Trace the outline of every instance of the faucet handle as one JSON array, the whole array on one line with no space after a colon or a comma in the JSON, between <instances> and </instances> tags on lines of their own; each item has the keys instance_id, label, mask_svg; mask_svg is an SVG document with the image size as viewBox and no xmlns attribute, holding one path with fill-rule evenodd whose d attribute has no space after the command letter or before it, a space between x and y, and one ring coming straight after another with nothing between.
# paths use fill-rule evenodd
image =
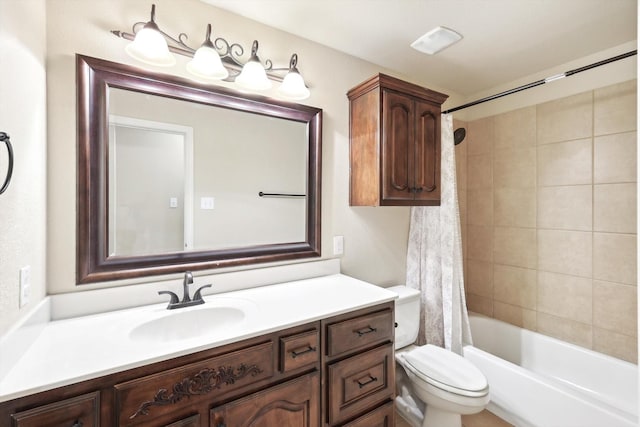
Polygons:
<instances>
[{"instance_id":1,"label":"faucet handle","mask_svg":"<svg viewBox=\"0 0 640 427\"><path fill-rule=\"evenodd\" d=\"M192 298L195 301L202 301L202 298L201 291L206 288L212 287L212 284L206 284L208 285L204 285L197 289Z\"/></svg>"},{"instance_id":2,"label":"faucet handle","mask_svg":"<svg viewBox=\"0 0 640 427\"><path fill-rule=\"evenodd\" d=\"M169 305L170 305L178 303L179 299L177 295L173 292L169 291L158 291L158 293L159 295L166 294L170 295L170 300Z\"/></svg>"}]
</instances>

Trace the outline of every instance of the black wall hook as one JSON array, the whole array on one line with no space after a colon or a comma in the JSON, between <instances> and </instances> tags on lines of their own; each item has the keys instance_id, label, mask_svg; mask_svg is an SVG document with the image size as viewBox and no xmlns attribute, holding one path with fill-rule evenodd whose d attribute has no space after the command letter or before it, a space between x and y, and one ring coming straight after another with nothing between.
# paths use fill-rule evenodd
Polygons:
<instances>
[{"instance_id":1,"label":"black wall hook","mask_svg":"<svg viewBox=\"0 0 640 427\"><path fill-rule=\"evenodd\" d=\"M9 135L4 132L0 132L0 142L5 142L8 153L8 166L6 176L4 182L0 188L0 194L4 193L9 186L13 171L14 156L12 147Z\"/></svg>"}]
</instances>

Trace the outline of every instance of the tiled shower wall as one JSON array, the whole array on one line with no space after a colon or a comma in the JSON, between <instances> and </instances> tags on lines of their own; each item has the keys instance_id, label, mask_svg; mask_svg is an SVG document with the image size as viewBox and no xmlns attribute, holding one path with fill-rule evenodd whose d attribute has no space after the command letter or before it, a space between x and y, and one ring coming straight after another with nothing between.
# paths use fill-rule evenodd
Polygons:
<instances>
[{"instance_id":1,"label":"tiled shower wall","mask_svg":"<svg viewBox=\"0 0 640 427\"><path fill-rule=\"evenodd\" d=\"M466 123L467 139L456 149L465 259L467 303L470 310L626 360L637 363L636 178L636 80Z\"/></svg>"}]
</instances>

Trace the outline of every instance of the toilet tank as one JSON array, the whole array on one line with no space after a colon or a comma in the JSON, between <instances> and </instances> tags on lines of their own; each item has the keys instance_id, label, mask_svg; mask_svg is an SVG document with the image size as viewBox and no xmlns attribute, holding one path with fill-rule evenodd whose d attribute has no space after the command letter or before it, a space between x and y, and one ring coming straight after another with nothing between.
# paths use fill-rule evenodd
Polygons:
<instances>
[{"instance_id":1,"label":"toilet tank","mask_svg":"<svg viewBox=\"0 0 640 427\"><path fill-rule=\"evenodd\" d=\"M394 286L386 289L395 293L399 296L395 301L395 320L397 325L395 329L395 348L398 349L405 347L414 343L418 336L420 316L420 293L418 290L404 286Z\"/></svg>"}]
</instances>

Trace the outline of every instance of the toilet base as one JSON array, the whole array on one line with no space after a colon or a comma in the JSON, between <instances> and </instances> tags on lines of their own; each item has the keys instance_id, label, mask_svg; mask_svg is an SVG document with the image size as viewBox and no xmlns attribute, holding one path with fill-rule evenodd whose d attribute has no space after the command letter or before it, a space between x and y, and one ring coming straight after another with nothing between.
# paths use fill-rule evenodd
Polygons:
<instances>
[{"instance_id":1,"label":"toilet base","mask_svg":"<svg viewBox=\"0 0 640 427\"><path fill-rule=\"evenodd\" d=\"M462 427L461 414L449 412L427 404L424 419L421 427Z\"/></svg>"}]
</instances>

